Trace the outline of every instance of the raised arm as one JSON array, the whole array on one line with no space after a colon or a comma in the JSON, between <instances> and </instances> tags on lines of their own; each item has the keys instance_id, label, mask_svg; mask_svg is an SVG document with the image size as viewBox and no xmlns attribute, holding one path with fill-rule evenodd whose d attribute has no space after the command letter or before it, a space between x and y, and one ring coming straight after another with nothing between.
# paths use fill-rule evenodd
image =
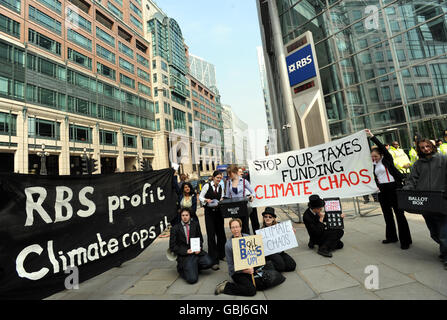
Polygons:
<instances>
[{"instance_id":1,"label":"raised arm","mask_svg":"<svg viewBox=\"0 0 447 320\"><path fill-rule=\"evenodd\" d=\"M379 149L385 158L391 161L392 162L394 161L392 156L390 153L382 143L373 135L369 129L365 129L365 133L366 132L368 137Z\"/></svg>"}]
</instances>

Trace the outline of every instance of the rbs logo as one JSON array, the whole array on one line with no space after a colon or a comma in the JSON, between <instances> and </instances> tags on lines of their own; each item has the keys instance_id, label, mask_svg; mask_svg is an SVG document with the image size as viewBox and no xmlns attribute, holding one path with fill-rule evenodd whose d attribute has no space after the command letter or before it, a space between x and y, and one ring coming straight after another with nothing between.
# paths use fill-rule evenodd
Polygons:
<instances>
[{"instance_id":1,"label":"rbs logo","mask_svg":"<svg viewBox=\"0 0 447 320\"><path fill-rule=\"evenodd\" d=\"M309 64L313 62L312 61L311 55L306 56L308 57L303 58L300 60L295 62L295 63L288 66L288 72L289 74L295 71L300 69L300 68L304 67Z\"/></svg>"}]
</instances>

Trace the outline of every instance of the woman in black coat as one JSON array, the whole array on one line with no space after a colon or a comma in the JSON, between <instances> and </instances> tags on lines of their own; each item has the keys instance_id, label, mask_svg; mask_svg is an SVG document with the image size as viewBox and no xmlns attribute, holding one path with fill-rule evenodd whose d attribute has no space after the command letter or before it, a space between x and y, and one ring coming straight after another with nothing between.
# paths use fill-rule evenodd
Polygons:
<instances>
[{"instance_id":1,"label":"woman in black coat","mask_svg":"<svg viewBox=\"0 0 447 320\"><path fill-rule=\"evenodd\" d=\"M386 239L381 242L385 244L397 242L400 238L401 249L408 249L412 241L409 227L403 210L398 209L396 189L403 187L403 176L394 165L393 157L382 143L373 135L369 129L365 129L366 132L371 141L375 143L377 148L372 148L371 155L374 165L374 175L376 183L380 191L378 195L379 200L386 224ZM397 236L395 223L393 215L393 210L396 217L398 227L399 237Z\"/></svg>"}]
</instances>

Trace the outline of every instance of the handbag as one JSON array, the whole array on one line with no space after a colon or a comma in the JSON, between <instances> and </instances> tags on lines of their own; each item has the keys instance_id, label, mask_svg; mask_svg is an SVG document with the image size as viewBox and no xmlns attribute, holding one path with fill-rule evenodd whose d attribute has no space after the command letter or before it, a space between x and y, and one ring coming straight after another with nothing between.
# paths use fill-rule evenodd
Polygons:
<instances>
[{"instance_id":1,"label":"handbag","mask_svg":"<svg viewBox=\"0 0 447 320\"><path fill-rule=\"evenodd\" d=\"M286 279L281 273L274 269L273 265L270 261L268 262L267 262L265 266L258 268L255 272L254 279L258 278L257 284L258 283L257 289L262 290L263 290L274 287L284 282Z\"/></svg>"}]
</instances>

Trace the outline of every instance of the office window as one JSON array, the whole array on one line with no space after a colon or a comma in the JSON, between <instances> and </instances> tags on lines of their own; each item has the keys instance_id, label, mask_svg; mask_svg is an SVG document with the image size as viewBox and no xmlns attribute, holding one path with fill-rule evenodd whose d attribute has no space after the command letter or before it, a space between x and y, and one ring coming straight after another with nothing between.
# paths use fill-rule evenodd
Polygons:
<instances>
[{"instance_id":1,"label":"office window","mask_svg":"<svg viewBox=\"0 0 447 320\"><path fill-rule=\"evenodd\" d=\"M97 72L102 75L114 80L116 80L116 71L113 69L99 62L97 62Z\"/></svg>"},{"instance_id":2,"label":"office window","mask_svg":"<svg viewBox=\"0 0 447 320\"><path fill-rule=\"evenodd\" d=\"M4 6L5 7L18 13L22 12L21 11L21 1L19 0L0 0L0 5Z\"/></svg>"},{"instance_id":3,"label":"office window","mask_svg":"<svg viewBox=\"0 0 447 320\"><path fill-rule=\"evenodd\" d=\"M117 144L117 133L115 132L104 130L100 129L99 132L100 140L100 144L103 145L107 145L116 146Z\"/></svg>"},{"instance_id":4,"label":"office window","mask_svg":"<svg viewBox=\"0 0 447 320\"><path fill-rule=\"evenodd\" d=\"M17 115L9 113L6 113L0 112L0 134L16 136L17 132L16 127L17 129Z\"/></svg>"},{"instance_id":5,"label":"office window","mask_svg":"<svg viewBox=\"0 0 447 320\"><path fill-rule=\"evenodd\" d=\"M38 46L57 55L61 56L61 43L49 38L30 28L28 33L28 40L29 42Z\"/></svg>"},{"instance_id":6,"label":"office window","mask_svg":"<svg viewBox=\"0 0 447 320\"><path fill-rule=\"evenodd\" d=\"M121 19L123 19L123 14L121 10L120 10L109 1L108 0L107 6L110 11L114 14Z\"/></svg>"},{"instance_id":7,"label":"office window","mask_svg":"<svg viewBox=\"0 0 447 320\"><path fill-rule=\"evenodd\" d=\"M115 59L115 54L98 44L96 46L96 53L98 56L103 58L115 64L116 58Z\"/></svg>"},{"instance_id":8,"label":"office window","mask_svg":"<svg viewBox=\"0 0 447 320\"><path fill-rule=\"evenodd\" d=\"M29 19L37 23L47 29L59 35L61 35L61 23L55 19L36 8L31 5L29 5Z\"/></svg>"},{"instance_id":9,"label":"office window","mask_svg":"<svg viewBox=\"0 0 447 320\"><path fill-rule=\"evenodd\" d=\"M67 33L67 39L73 42L90 51L92 50L92 40L89 39L81 34L77 32L72 29L68 28Z\"/></svg>"},{"instance_id":10,"label":"office window","mask_svg":"<svg viewBox=\"0 0 447 320\"><path fill-rule=\"evenodd\" d=\"M140 92L150 96L151 95L151 91L150 87L147 86L141 83L138 83L138 91L140 91Z\"/></svg>"},{"instance_id":11,"label":"office window","mask_svg":"<svg viewBox=\"0 0 447 320\"><path fill-rule=\"evenodd\" d=\"M28 136L32 138L36 138L53 139L60 140L60 123L58 122L45 120L37 118L29 117L28 120Z\"/></svg>"},{"instance_id":12,"label":"office window","mask_svg":"<svg viewBox=\"0 0 447 320\"><path fill-rule=\"evenodd\" d=\"M92 143L92 128L85 127L76 125L69 125L69 140L72 141L77 142Z\"/></svg>"},{"instance_id":13,"label":"office window","mask_svg":"<svg viewBox=\"0 0 447 320\"><path fill-rule=\"evenodd\" d=\"M131 88L135 89L135 80L128 77L123 74L120 73L120 83L121 83Z\"/></svg>"},{"instance_id":14,"label":"office window","mask_svg":"<svg viewBox=\"0 0 447 320\"><path fill-rule=\"evenodd\" d=\"M132 73L134 73L134 65L129 62L126 60L120 57L119 58L119 66L128 71Z\"/></svg>"},{"instance_id":15,"label":"office window","mask_svg":"<svg viewBox=\"0 0 447 320\"><path fill-rule=\"evenodd\" d=\"M112 47L115 48L115 38L104 31L100 28L96 27L96 36L101 40Z\"/></svg>"},{"instance_id":16,"label":"office window","mask_svg":"<svg viewBox=\"0 0 447 320\"><path fill-rule=\"evenodd\" d=\"M130 15L130 20L136 27L142 31L143 31L143 26L141 22L132 15Z\"/></svg>"},{"instance_id":17,"label":"office window","mask_svg":"<svg viewBox=\"0 0 447 320\"><path fill-rule=\"evenodd\" d=\"M17 22L1 14L0 15L0 31L4 32L10 35L19 39L20 37L20 23Z\"/></svg>"},{"instance_id":18,"label":"office window","mask_svg":"<svg viewBox=\"0 0 447 320\"><path fill-rule=\"evenodd\" d=\"M67 55L68 59L78 64L91 70L92 66L92 59L80 53L73 49L69 48L67 50Z\"/></svg>"},{"instance_id":19,"label":"office window","mask_svg":"<svg viewBox=\"0 0 447 320\"><path fill-rule=\"evenodd\" d=\"M144 66L145 66L149 68L149 60L145 58L139 54L137 52L137 62Z\"/></svg>"},{"instance_id":20,"label":"office window","mask_svg":"<svg viewBox=\"0 0 447 320\"><path fill-rule=\"evenodd\" d=\"M91 22L85 18L69 8L67 8L67 16L66 14L67 21L83 29L89 33L91 33L92 29L91 28Z\"/></svg>"},{"instance_id":21,"label":"office window","mask_svg":"<svg viewBox=\"0 0 447 320\"><path fill-rule=\"evenodd\" d=\"M0 76L0 95L6 96L10 98L13 98L24 99L24 83L20 81Z\"/></svg>"},{"instance_id":22,"label":"office window","mask_svg":"<svg viewBox=\"0 0 447 320\"><path fill-rule=\"evenodd\" d=\"M137 67L137 72L139 77L147 81L150 81L150 77L149 73L146 72L138 68Z\"/></svg>"},{"instance_id":23,"label":"office window","mask_svg":"<svg viewBox=\"0 0 447 320\"><path fill-rule=\"evenodd\" d=\"M123 134L123 143L125 147L127 147L136 148L137 146L136 139L138 138L134 135Z\"/></svg>"},{"instance_id":24,"label":"office window","mask_svg":"<svg viewBox=\"0 0 447 320\"><path fill-rule=\"evenodd\" d=\"M61 2L57 0L36 0L40 3L59 14L61 14Z\"/></svg>"},{"instance_id":25,"label":"office window","mask_svg":"<svg viewBox=\"0 0 447 320\"><path fill-rule=\"evenodd\" d=\"M134 57L133 50L121 42L119 40L119 51L125 54L129 57L133 59Z\"/></svg>"},{"instance_id":26,"label":"office window","mask_svg":"<svg viewBox=\"0 0 447 320\"><path fill-rule=\"evenodd\" d=\"M84 12L88 14L89 14L89 10L91 5L83 0L69 0L69 1L80 9Z\"/></svg>"},{"instance_id":27,"label":"office window","mask_svg":"<svg viewBox=\"0 0 447 320\"><path fill-rule=\"evenodd\" d=\"M153 150L153 138L142 137L142 148L144 149Z\"/></svg>"}]
</instances>

